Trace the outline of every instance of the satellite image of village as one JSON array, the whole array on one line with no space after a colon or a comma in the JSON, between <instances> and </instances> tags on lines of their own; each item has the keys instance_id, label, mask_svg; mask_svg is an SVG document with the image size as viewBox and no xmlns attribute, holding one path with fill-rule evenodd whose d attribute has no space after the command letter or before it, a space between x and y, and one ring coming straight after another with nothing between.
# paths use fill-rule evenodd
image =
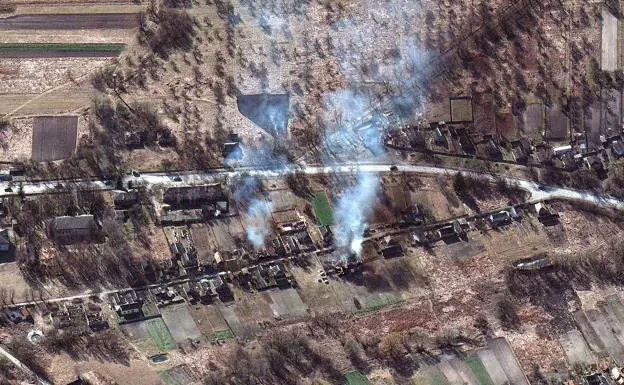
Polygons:
<instances>
[{"instance_id":1,"label":"satellite image of village","mask_svg":"<svg viewBox=\"0 0 624 385\"><path fill-rule=\"evenodd\" d=\"M624 385L624 0L0 0L0 385Z\"/></svg>"}]
</instances>

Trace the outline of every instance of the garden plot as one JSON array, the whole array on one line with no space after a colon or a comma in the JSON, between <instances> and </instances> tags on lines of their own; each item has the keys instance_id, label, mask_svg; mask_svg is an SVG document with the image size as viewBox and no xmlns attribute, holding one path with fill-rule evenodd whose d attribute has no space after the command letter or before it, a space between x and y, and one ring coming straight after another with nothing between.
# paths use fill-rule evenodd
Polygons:
<instances>
[{"instance_id":1,"label":"garden plot","mask_svg":"<svg viewBox=\"0 0 624 385\"><path fill-rule=\"evenodd\" d=\"M566 115L562 112L560 107L556 106L547 109L547 122L548 126L547 135L550 140L557 141L565 140L568 136L568 119Z\"/></svg>"},{"instance_id":2,"label":"garden plot","mask_svg":"<svg viewBox=\"0 0 624 385\"><path fill-rule=\"evenodd\" d=\"M602 7L602 37L601 60L601 69L605 71L614 71L619 68L618 63L618 20L614 15L610 13L606 7Z\"/></svg>"},{"instance_id":3,"label":"garden plot","mask_svg":"<svg viewBox=\"0 0 624 385\"><path fill-rule=\"evenodd\" d=\"M541 137L544 130L544 106L540 103L532 103L527 106L523 114L523 125L525 134L531 138L537 139Z\"/></svg>"},{"instance_id":4,"label":"garden plot","mask_svg":"<svg viewBox=\"0 0 624 385\"><path fill-rule=\"evenodd\" d=\"M585 313L590 324L605 347L608 354L620 364L624 363L624 347L618 340L613 328L605 314L604 314L598 310L590 310L585 312Z\"/></svg>"},{"instance_id":5,"label":"garden plot","mask_svg":"<svg viewBox=\"0 0 624 385\"><path fill-rule=\"evenodd\" d=\"M605 347L596 332L592 327L585 313L581 311L578 311L573 314L575 321L588 344L593 352L599 356L603 356L605 353Z\"/></svg>"},{"instance_id":6,"label":"garden plot","mask_svg":"<svg viewBox=\"0 0 624 385\"><path fill-rule=\"evenodd\" d=\"M189 311L195 322L200 332L209 338L219 331L229 330L228 324L221 314L218 308L215 306L196 305L190 307Z\"/></svg>"},{"instance_id":7,"label":"garden plot","mask_svg":"<svg viewBox=\"0 0 624 385\"><path fill-rule=\"evenodd\" d=\"M610 128L617 131L620 126L621 122L622 92L618 90L612 89L604 89L602 92L602 99L603 103L602 112L602 129L606 130Z\"/></svg>"},{"instance_id":8,"label":"garden plot","mask_svg":"<svg viewBox=\"0 0 624 385\"><path fill-rule=\"evenodd\" d=\"M494 385L501 385L508 384L509 380L504 370L501 365L498 361L494 353L489 349L480 350L477 354L477 357L480 359L481 363L487 372L491 380Z\"/></svg>"},{"instance_id":9,"label":"garden plot","mask_svg":"<svg viewBox=\"0 0 624 385\"><path fill-rule=\"evenodd\" d=\"M578 330L572 330L560 336L559 340L568 360L571 365L578 365L587 366L595 363L596 359L589 347Z\"/></svg>"},{"instance_id":10,"label":"garden plot","mask_svg":"<svg viewBox=\"0 0 624 385\"><path fill-rule=\"evenodd\" d=\"M32 160L39 162L43 162L59 160L67 158L74 152L76 146L77 136L78 116L51 116L49 117L39 117L33 119Z\"/></svg>"},{"instance_id":11,"label":"garden plot","mask_svg":"<svg viewBox=\"0 0 624 385\"><path fill-rule=\"evenodd\" d=\"M271 301L270 306L275 316L284 318L302 315L307 312L308 308L294 288L284 289L286 290L273 291L266 293L270 298Z\"/></svg>"},{"instance_id":12,"label":"garden plot","mask_svg":"<svg viewBox=\"0 0 624 385\"><path fill-rule=\"evenodd\" d=\"M488 341L488 346L492 351L503 369L508 378L510 383L517 385L529 385L529 383L508 343L504 338L499 338Z\"/></svg>"},{"instance_id":13,"label":"garden plot","mask_svg":"<svg viewBox=\"0 0 624 385\"><path fill-rule=\"evenodd\" d=\"M600 145L601 125L601 107L599 101L590 106L588 113L585 114L584 119L584 125L585 129L588 133L589 140L590 146Z\"/></svg>"},{"instance_id":14,"label":"garden plot","mask_svg":"<svg viewBox=\"0 0 624 385\"><path fill-rule=\"evenodd\" d=\"M184 303L179 305L171 305L160 310L164 321L170 331L173 338L177 343L184 343L190 340L197 340L201 338L201 334L186 305Z\"/></svg>"},{"instance_id":15,"label":"garden plot","mask_svg":"<svg viewBox=\"0 0 624 385\"><path fill-rule=\"evenodd\" d=\"M138 340L142 340L149 339L150 335L147 329L147 325L145 321L139 321L137 322L126 323L120 326L120 328L129 339L134 341Z\"/></svg>"}]
</instances>

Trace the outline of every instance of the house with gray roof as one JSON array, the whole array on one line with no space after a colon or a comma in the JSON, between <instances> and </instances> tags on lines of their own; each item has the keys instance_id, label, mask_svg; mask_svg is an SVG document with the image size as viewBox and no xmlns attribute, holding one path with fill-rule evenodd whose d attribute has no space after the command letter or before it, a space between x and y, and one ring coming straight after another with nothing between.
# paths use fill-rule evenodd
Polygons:
<instances>
[{"instance_id":1,"label":"house with gray roof","mask_svg":"<svg viewBox=\"0 0 624 385\"><path fill-rule=\"evenodd\" d=\"M79 215L77 216L65 216L55 217L51 222L49 228L49 232L54 241L60 244L91 243L96 243L104 241L104 235L102 231L102 223L93 215Z\"/></svg>"}]
</instances>

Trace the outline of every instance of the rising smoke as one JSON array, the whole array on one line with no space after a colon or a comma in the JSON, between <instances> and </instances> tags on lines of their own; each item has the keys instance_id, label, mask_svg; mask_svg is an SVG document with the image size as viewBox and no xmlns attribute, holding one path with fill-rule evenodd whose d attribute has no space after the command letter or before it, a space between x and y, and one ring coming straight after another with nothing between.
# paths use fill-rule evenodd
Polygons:
<instances>
[{"instance_id":1,"label":"rising smoke","mask_svg":"<svg viewBox=\"0 0 624 385\"><path fill-rule=\"evenodd\" d=\"M362 248L363 236L367 227L367 222L373 211L374 205L380 185L378 175L370 173L360 173L357 184L347 189L337 202L335 215L337 226L337 230L335 233L335 242L337 247L344 250L348 250L357 256L361 256Z\"/></svg>"},{"instance_id":2,"label":"rising smoke","mask_svg":"<svg viewBox=\"0 0 624 385\"><path fill-rule=\"evenodd\" d=\"M268 202L258 199L254 199L251 203L247 211L248 219L246 229L248 239L256 250L263 248L265 245L265 238L269 235L271 227L271 219L272 205Z\"/></svg>"},{"instance_id":3,"label":"rising smoke","mask_svg":"<svg viewBox=\"0 0 624 385\"><path fill-rule=\"evenodd\" d=\"M341 74L347 85L344 89L324 94L322 123L324 128L321 162L328 165L349 161L358 162L373 160L382 160L387 156L384 145L384 137L394 129L420 118L424 103L423 95L429 73L427 54L420 48L421 42L413 40L411 27L421 11L414 3L406 7L402 4L375 0L360 0L360 17L340 20L333 24L327 36L316 40L326 42L333 57L339 60ZM353 186L347 187L334 206L336 223L335 246L357 256L361 256L364 234L380 189L380 176L369 173L359 173ZM244 150L247 165L271 164L273 168L280 167L291 173L293 169L291 161L277 152L247 146ZM262 111L263 116L257 120L270 123L273 128L266 131L281 132L288 124L287 115L273 113L269 109ZM250 200L248 216L270 218L270 207L254 198ZM275 16L263 13L259 23L268 36L276 31ZM262 245L268 232L253 227L248 233L249 240L255 245ZM334 190L339 191L344 186L334 186ZM282 24L288 26L285 18Z\"/></svg>"}]
</instances>

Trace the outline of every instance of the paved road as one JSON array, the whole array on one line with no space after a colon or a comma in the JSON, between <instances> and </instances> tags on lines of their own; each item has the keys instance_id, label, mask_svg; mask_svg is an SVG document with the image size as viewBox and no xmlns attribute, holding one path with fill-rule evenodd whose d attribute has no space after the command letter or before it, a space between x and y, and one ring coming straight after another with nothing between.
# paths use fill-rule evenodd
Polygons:
<instances>
[{"instance_id":1,"label":"paved road","mask_svg":"<svg viewBox=\"0 0 624 385\"><path fill-rule=\"evenodd\" d=\"M226 169L219 169L207 172L153 173L137 176L128 176L124 177L124 183L132 182L135 186L140 185L170 187L176 187L219 182L225 179L227 180L246 175L268 178L282 177L290 173L300 172L310 175L315 175L337 173L356 173L360 172L373 173L390 172L392 164L344 164L332 166L314 166L294 167L277 170L242 168L234 170ZM609 197L601 196L586 192L565 188L541 185L532 181L498 175L509 183L514 184L530 193L529 203L552 199L575 200L617 209L624 210L624 201ZM22 189L26 195L58 192L74 187L97 190L113 190L114 183L103 181L50 181L46 182L25 182ZM408 173L434 175L452 175L458 171L454 169L434 166L398 164L394 170L400 173ZM10 193L4 190L9 186L8 182L0 182L0 196L16 195L18 188L15 182ZM495 177L489 174L484 174L468 171L462 171L466 174L484 178L494 181Z\"/></svg>"},{"instance_id":2,"label":"paved road","mask_svg":"<svg viewBox=\"0 0 624 385\"><path fill-rule=\"evenodd\" d=\"M14 16L0 19L0 30L68 30L91 29L131 29L139 26L137 13L103 13L101 14L27 14Z\"/></svg>"}]
</instances>

